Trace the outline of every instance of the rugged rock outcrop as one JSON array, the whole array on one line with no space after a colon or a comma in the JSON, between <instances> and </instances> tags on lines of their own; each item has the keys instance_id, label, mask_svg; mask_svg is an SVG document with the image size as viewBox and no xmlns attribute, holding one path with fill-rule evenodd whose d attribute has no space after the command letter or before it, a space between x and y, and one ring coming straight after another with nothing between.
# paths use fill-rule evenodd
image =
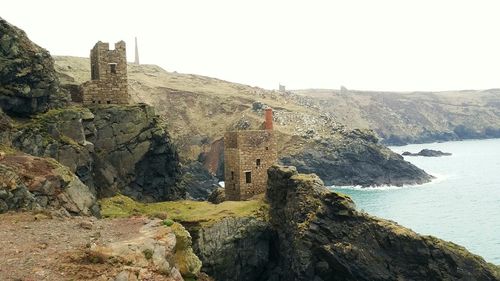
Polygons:
<instances>
[{"instance_id":1,"label":"rugged rock outcrop","mask_svg":"<svg viewBox=\"0 0 500 281\"><path fill-rule=\"evenodd\" d=\"M152 107L145 105L130 105L128 106L97 106L89 108L75 107L66 107L35 116L30 121L19 127L13 137L13 146L24 152L37 156L54 158L80 177L84 183L95 189L99 197L113 195L119 192L143 201L171 200L185 197L185 188L176 185L179 172L178 156L168 134L163 128Z\"/></svg>"},{"instance_id":2,"label":"rugged rock outcrop","mask_svg":"<svg viewBox=\"0 0 500 281\"><path fill-rule=\"evenodd\" d=\"M69 98L67 94L60 90L54 67L54 61L48 52L44 49L31 42L25 33L21 30L0 18L0 108L10 114L20 115L24 116L45 111L51 107L61 105L67 103Z\"/></svg>"},{"instance_id":3,"label":"rugged rock outcrop","mask_svg":"<svg viewBox=\"0 0 500 281\"><path fill-rule=\"evenodd\" d=\"M296 166L299 172L308 173L315 173L328 185L359 185L364 187L384 185L420 184L430 181L432 177L412 164L404 160L402 156L379 144L375 135L367 130L353 130L351 131L338 131L339 136L326 139L308 141L298 150L288 155L283 156L279 159L283 164Z\"/></svg>"},{"instance_id":4,"label":"rugged rock outcrop","mask_svg":"<svg viewBox=\"0 0 500 281\"><path fill-rule=\"evenodd\" d=\"M202 262L202 270L219 281L228 280L248 281L255 280L265 280L268 275L268 271L271 266L270 262L275 254L274 249L271 248L272 233L268 224L263 218L253 217L244 217L240 218L228 217L212 225L202 227L198 224L188 224L184 226L190 231L193 238L193 249Z\"/></svg>"},{"instance_id":5,"label":"rugged rock outcrop","mask_svg":"<svg viewBox=\"0 0 500 281\"><path fill-rule=\"evenodd\" d=\"M65 213L77 215L94 215L99 216L99 208L96 201L96 197L86 185L66 167L52 159L35 157L23 154L4 154L0 151L0 214L9 210L37 210L46 209L59 210L63 209Z\"/></svg>"},{"instance_id":6,"label":"rugged rock outcrop","mask_svg":"<svg viewBox=\"0 0 500 281\"><path fill-rule=\"evenodd\" d=\"M448 156L452 155L451 153L443 152L439 150L423 149L421 151L417 153L413 153L406 151L401 154L404 156L415 156L434 157Z\"/></svg>"},{"instance_id":7,"label":"rugged rock outcrop","mask_svg":"<svg viewBox=\"0 0 500 281\"><path fill-rule=\"evenodd\" d=\"M406 280L500 280L499 268L484 261L481 257L471 254L464 247L429 236L422 236L393 222L370 216L355 209L354 204L350 198L326 189L320 179L314 174L307 175L298 173L294 167L284 167L274 166L269 169L269 181L267 196L270 206L270 220L272 227L278 236L278 266L273 272L273 280Z\"/></svg>"},{"instance_id":8,"label":"rugged rock outcrop","mask_svg":"<svg viewBox=\"0 0 500 281\"><path fill-rule=\"evenodd\" d=\"M124 106L102 106L92 107L91 110L95 117L94 121L87 128L89 141L93 143L96 154L95 184L108 188L101 194L112 195L118 191L142 201L149 201L172 200L184 198L186 192L184 187L177 185L180 169L178 155L169 135L159 118L156 114L153 107L143 104Z\"/></svg>"}]
</instances>

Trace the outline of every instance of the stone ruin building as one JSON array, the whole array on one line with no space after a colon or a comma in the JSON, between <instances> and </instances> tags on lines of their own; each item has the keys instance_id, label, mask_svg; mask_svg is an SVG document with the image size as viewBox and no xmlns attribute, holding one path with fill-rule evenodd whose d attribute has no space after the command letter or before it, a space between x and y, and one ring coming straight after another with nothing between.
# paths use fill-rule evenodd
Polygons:
<instances>
[{"instance_id":1,"label":"stone ruin building","mask_svg":"<svg viewBox=\"0 0 500 281\"><path fill-rule=\"evenodd\" d=\"M283 85L279 84L279 92L286 92L286 88L285 85Z\"/></svg>"},{"instance_id":2,"label":"stone ruin building","mask_svg":"<svg viewBox=\"0 0 500 281\"><path fill-rule=\"evenodd\" d=\"M235 131L226 132L224 138L224 163L225 185L225 192L226 200L231 200L235 201L242 200L246 200L255 195L266 192L268 178L267 169L277 161L277 145L273 130L272 109L269 108L265 110L265 119L264 130L257 130Z\"/></svg>"},{"instance_id":3,"label":"stone ruin building","mask_svg":"<svg viewBox=\"0 0 500 281\"><path fill-rule=\"evenodd\" d=\"M109 43L105 43L98 41L90 52L91 76L91 80L82 84L79 100L73 100L89 104L129 104L130 98L128 93L127 72L126 45L124 41L120 41L115 44L114 50L110 50Z\"/></svg>"}]
</instances>

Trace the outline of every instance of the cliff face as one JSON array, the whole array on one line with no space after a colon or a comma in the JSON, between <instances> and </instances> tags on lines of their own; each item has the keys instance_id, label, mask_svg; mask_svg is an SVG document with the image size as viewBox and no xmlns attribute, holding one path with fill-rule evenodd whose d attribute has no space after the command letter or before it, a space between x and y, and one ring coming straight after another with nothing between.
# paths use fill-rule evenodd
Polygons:
<instances>
[{"instance_id":1,"label":"cliff face","mask_svg":"<svg viewBox=\"0 0 500 281\"><path fill-rule=\"evenodd\" d=\"M269 183L267 195L270 205L270 220L272 227L278 235L279 265L275 273L279 280L432 280L500 280L499 268L485 262L481 257L471 254L464 247L429 236L422 236L393 222L370 216L355 209L354 205L350 198L327 190L316 175L299 174L294 167L283 167L275 166L269 169Z\"/></svg>"},{"instance_id":2,"label":"cliff face","mask_svg":"<svg viewBox=\"0 0 500 281\"><path fill-rule=\"evenodd\" d=\"M152 108L146 105L131 105L129 106L98 106L90 108L74 107L52 110L44 114L38 115L29 122L19 127L13 138L12 143L14 147L26 153L37 156L54 158L79 176L85 184L96 189L98 197L111 196L119 192L144 201L153 201L183 198L185 194L185 190L175 185L179 174L178 156L168 134L162 127Z\"/></svg>"},{"instance_id":3,"label":"cliff face","mask_svg":"<svg viewBox=\"0 0 500 281\"><path fill-rule=\"evenodd\" d=\"M369 128L375 131L385 144L396 145L403 145L409 143L423 143L428 142L500 137L500 116L498 110L500 89L451 91L435 92L391 92L371 91L314 89L292 91L307 99L321 111L334 115L339 122L355 128Z\"/></svg>"},{"instance_id":4,"label":"cliff face","mask_svg":"<svg viewBox=\"0 0 500 281\"><path fill-rule=\"evenodd\" d=\"M50 107L66 104L68 100L68 96L62 92L59 88L58 80L54 71L54 63L52 58L48 52L44 49L31 42L23 31L11 25L0 17L0 108L9 113L23 116L45 111Z\"/></svg>"},{"instance_id":5,"label":"cliff face","mask_svg":"<svg viewBox=\"0 0 500 281\"><path fill-rule=\"evenodd\" d=\"M191 234L193 238L193 249L202 262L202 271L206 272L216 280L237 280L241 281L264 280L268 274L268 271L271 267L269 263L273 258L274 252L271 246L272 233L268 223L261 218L251 216L240 218L230 217L223 219L216 223L208 227L201 227L197 224L186 224L187 229Z\"/></svg>"},{"instance_id":6,"label":"cliff face","mask_svg":"<svg viewBox=\"0 0 500 281\"><path fill-rule=\"evenodd\" d=\"M280 162L286 165L296 166L297 170L302 173L316 173L328 186L359 185L365 187L369 186L388 185L421 184L429 181L433 178L422 170L408 162L401 156L379 144L376 136L368 130L355 130L351 131L340 131L341 137L305 143L302 149L280 158Z\"/></svg>"}]
</instances>

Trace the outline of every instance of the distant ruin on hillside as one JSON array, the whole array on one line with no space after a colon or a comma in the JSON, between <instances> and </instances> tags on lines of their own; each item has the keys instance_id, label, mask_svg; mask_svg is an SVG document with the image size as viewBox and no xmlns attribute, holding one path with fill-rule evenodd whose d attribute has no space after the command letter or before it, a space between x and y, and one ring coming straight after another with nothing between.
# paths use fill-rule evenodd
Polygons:
<instances>
[{"instance_id":1,"label":"distant ruin on hillside","mask_svg":"<svg viewBox=\"0 0 500 281\"><path fill-rule=\"evenodd\" d=\"M257 130L235 131L226 132L224 138L224 164L225 186L225 194L226 200L231 200L235 201L248 199L257 194L266 192L268 178L267 171L270 166L276 163L277 159L277 145L273 130L272 113L272 109L269 108L265 110L265 130Z\"/></svg>"},{"instance_id":2,"label":"distant ruin on hillside","mask_svg":"<svg viewBox=\"0 0 500 281\"><path fill-rule=\"evenodd\" d=\"M279 92L286 92L286 88L285 85L283 85L279 84Z\"/></svg>"},{"instance_id":3,"label":"distant ruin on hillside","mask_svg":"<svg viewBox=\"0 0 500 281\"><path fill-rule=\"evenodd\" d=\"M127 104L131 101L128 93L127 72L126 45L124 41L117 42L114 46L114 50L109 50L109 43L105 43L98 41L90 52L91 76L91 80L82 84L82 88L80 92L81 96L76 100L72 100L82 102L85 104Z\"/></svg>"}]
</instances>

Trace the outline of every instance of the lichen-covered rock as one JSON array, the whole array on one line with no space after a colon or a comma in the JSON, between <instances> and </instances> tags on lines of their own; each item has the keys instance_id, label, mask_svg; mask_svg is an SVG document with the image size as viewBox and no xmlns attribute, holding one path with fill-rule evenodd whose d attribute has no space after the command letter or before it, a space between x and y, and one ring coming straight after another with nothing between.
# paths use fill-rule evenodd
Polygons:
<instances>
[{"instance_id":1,"label":"lichen-covered rock","mask_svg":"<svg viewBox=\"0 0 500 281\"><path fill-rule=\"evenodd\" d=\"M270 220L272 227L278 236L279 255L277 259L278 265L273 272L273 280L358 280L500 280L499 268L486 262L480 257L470 253L461 246L429 236L422 236L393 222L370 216L355 209L352 200L348 197L328 190L316 175L299 174L294 167L273 166L268 171L269 179L267 197L270 204Z\"/></svg>"},{"instance_id":2,"label":"lichen-covered rock","mask_svg":"<svg viewBox=\"0 0 500 281\"><path fill-rule=\"evenodd\" d=\"M146 105L130 105L128 106L98 106L90 108L76 107L67 107L51 110L46 113L34 116L26 124L18 127L13 135L13 146L23 152L42 157L52 157L67 167L79 177L88 186L95 189L99 197L111 196L119 192L143 201L150 201L173 200L185 197L185 187L176 184L180 171L176 149L171 143L169 135L163 128L152 108Z\"/></svg>"},{"instance_id":3,"label":"lichen-covered rock","mask_svg":"<svg viewBox=\"0 0 500 281\"><path fill-rule=\"evenodd\" d=\"M7 113L26 116L34 113L43 112L51 107L67 103L69 97L59 89L59 83L55 73L53 60L49 53L44 49L31 42L25 33L21 30L0 18L0 107Z\"/></svg>"},{"instance_id":4,"label":"lichen-covered rock","mask_svg":"<svg viewBox=\"0 0 500 281\"><path fill-rule=\"evenodd\" d=\"M73 107L68 107L61 109L55 109L43 114L35 115L29 122L22 126L17 128L13 136L13 146L22 151L29 154L41 157L52 157L62 164L66 166L82 180L88 186L93 186L93 180L91 172L94 164L92 155L94 151L93 145L86 140L87 133L85 131L85 125L93 120L93 115L87 108Z\"/></svg>"},{"instance_id":5,"label":"lichen-covered rock","mask_svg":"<svg viewBox=\"0 0 500 281\"><path fill-rule=\"evenodd\" d=\"M80 181L78 177L61 164L54 160L49 158L42 158L21 154L7 154L0 158L0 213L10 210L17 210L21 209L28 210L50 209L57 210L62 208L71 214L80 215L99 215L99 208L96 201L96 197L89 188Z\"/></svg>"},{"instance_id":6,"label":"lichen-covered rock","mask_svg":"<svg viewBox=\"0 0 500 281\"><path fill-rule=\"evenodd\" d=\"M194 278L198 276L202 267L202 263L198 257L194 254L192 246L192 241L190 233L181 225L175 222L171 227L175 235L176 241L174 258L175 264L182 276L188 278Z\"/></svg>"},{"instance_id":7,"label":"lichen-covered rock","mask_svg":"<svg viewBox=\"0 0 500 281\"><path fill-rule=\"evenodd\" d=\"M268 223L261 218L253 217L244 217L240 218L232 217L228 217L212 225L202 227L196 224L186 225L193 237L193 248L196 254L201 260L203 264L202 270L211 276L216 280L227 281L236 281L265 280L269 269L272 265L271 260L274 249L270 248L271 242L272 234Z\"/></svg>"},{"instance_id":8,"label":"lichen-covered rock","mask_svg":"<svg viewBox=\"0 0 500 281\"><path fill-rule=\"evenodd\" d=\"M373 133L367 130L341 130L332 138L308 141L299 149L290 154L284 155L280 158L281 164L296 166L298 171L304 173L315 173L328 185L342 186L347 185L359 185L363 187L385 185L422 184L430 181L433 177L429 175L423 170L404 160L402 156L379 144L377 139Z\"/></svg>"}]
</instances>

